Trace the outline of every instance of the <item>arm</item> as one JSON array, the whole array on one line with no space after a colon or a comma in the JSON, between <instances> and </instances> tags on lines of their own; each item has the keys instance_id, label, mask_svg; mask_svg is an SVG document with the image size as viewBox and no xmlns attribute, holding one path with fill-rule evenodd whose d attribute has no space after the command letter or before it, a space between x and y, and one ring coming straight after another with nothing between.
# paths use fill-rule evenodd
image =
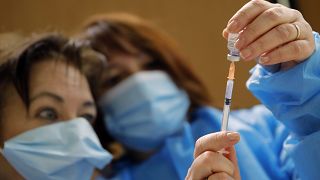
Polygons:
<instances>
[{"instance_id":1,"label":"arm","mask_svg":"<svg viewBox=\"0 0 320 180\"><path fill-rule=\"evenodd\" d=\"M258 0L252 0L244 6L232 17L223 33L224 37L227 37L228 32L240 32L239 39L235 46L240 50L240 54L244 60L249 60L258 58L261 65L257 65L252 71L252 75L247 84L248 87L259 100L268 107L279 120L283 122L288 129L291 130L291 138L287 139L284 144L284 149L288 150L290 155L295 163L295 170L302 179L319 179L320 174L316 170L320 165L319 149L320 129L320 110L317 108L320 101L320 85L319 76L320 72L319 37L318 33L312 33L312 28L304 19L300 12L285 7L278 4L272 4L266 1ZM270 65L277 71L270 72L265 65Z\"/></svg>"},{"instance_id":2,"label":"arm","mask_svg":"<svg viewBox=\"0 0 320 180\"><path fill-rule=\"evenodd\" d=\"M319 130L320 130L320 112L318 106L320 99L320 37L318 33L314 33L316 44L316 51L305 61L288 70L271 73L265 70L263 66L258 65L251 71L252 75L247 82L247 87L261 102L271 110L277 119L281 121L294 133L300 136L309 135Z\"/></svg>"},{"instance_id":3,"label":"arm","mask_svg":"<svg viewBox=\"0 0 320 180\"><path fill-rule=\"evenodd\" d=\"M249 90L264 104L270 109L278 120L282 121L291 132L290 138L284 143L284 147L287 148L295 164L295 168L298 175L303 179L320 179L320 173L318 173L318 167L320 167L320 156L319 152L320 148L320 108L319 110L320 97L320 37L318 33L314 33L314 39L316 46L315 50L311 56L301 63L290 69L283 71L279 71L275 73L271 73L262 66L258 65L251 71L252 75L247 83Z\"/></svg>"}]
</instances>

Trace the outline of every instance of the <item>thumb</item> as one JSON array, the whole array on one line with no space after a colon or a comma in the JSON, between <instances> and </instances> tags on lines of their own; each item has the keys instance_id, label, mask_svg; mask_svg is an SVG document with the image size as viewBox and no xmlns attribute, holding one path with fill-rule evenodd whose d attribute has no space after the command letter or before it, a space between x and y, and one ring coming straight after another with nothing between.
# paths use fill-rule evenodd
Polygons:
<instances>
[{"instance_id":1,"label":"thumb","mask_svg":"<svg viewBox=\"0 0 320 180\"><path fill-rule=\"evenodd\" d=\"M224 148L229 147L235 144L240 140L240 136L239 133L235 132L231 132L221 131L220 132L212 133L201 137L196 141L194 153L194 158L196 158L201 154L206 151L212 151L216 152Z\"/></svg>"}]
</instances>

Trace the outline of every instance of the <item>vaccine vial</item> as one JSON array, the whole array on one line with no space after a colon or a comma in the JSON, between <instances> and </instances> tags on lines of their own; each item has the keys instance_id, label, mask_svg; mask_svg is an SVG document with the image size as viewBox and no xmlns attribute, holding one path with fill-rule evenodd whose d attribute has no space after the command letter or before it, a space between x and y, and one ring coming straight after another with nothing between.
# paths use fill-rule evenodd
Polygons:
<instances>
[{"instance_id":1,"label":"vaccine vial","mask_svg":"<svg viewBox=\"0 0 320 180\"><path fill-rule=\"evenodd\" d=\"M237 33L229 33L228 38L228 42L227 47L229 51L227 57L228 60L233 62L240 61L240 55L239 51L235 46L235 44L238 38L239 34Z\"/></svg>"}]
</instances>

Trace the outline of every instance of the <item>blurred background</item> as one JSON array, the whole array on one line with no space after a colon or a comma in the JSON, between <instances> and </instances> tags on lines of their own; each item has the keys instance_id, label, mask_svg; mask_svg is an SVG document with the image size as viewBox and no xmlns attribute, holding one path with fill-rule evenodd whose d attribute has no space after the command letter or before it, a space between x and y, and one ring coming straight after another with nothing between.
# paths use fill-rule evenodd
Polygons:
<instances>
[{"instance_id":1,"label":"blurred background","mask_svg":"<svg viewBox=\"0 0 320 180\"><path fill-rule=\"evenodd\" d=\"M191 65L208 87L214 100L214 105L218 107L222 107L223 103L226 79L229 64L226 59L227 50L226 47L226 40L222 38L221 33L231 16L248 1L244 0L225 0L221 1L213 0L199 0L195 1L177 0L76 0L0 0L0 33L16 32L26 34L34 32L39 32L56 30L71 34L75 32L86 18L94 14L100 13L117 12L130 12L152 21L169 34L177 41L181 49L186 55ZM254 62L241 62L236 64L236 78L233 101L233 108L245 108L259 103L246 89L245 83L249 75L248 71L253 67ZM290 4L301 11L304 15L305 19L309 22L315 31L320 31L320 23L319 14L316 13L320 6L320 1L316 0L281 0L280 2L286 4ZM0 45L4 45L6 36L0 35Z\"/></svg>"}]
</instances>

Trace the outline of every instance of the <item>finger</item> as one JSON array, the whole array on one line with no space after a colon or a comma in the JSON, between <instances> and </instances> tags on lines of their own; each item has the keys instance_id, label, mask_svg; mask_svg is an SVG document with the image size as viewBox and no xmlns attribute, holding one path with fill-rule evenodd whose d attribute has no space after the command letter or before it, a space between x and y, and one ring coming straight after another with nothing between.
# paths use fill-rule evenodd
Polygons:
<instances>
[{"instance_id":1,"label":"finger","mask_svg":"<svg viewBox=\"0 0 320 180\"><path fill-rule=\"evenodd\" d=\"M212 175L207 178L209 180L233 180L236 178L231 178L233 177L227 174L228 173L221 172L220 173L216 173Z\"/></svg>"},{"instance_id":2,"label":"finger","mask_svg":"<svg viewBox=\"0 0 320 180\"><path fill-rule=\"evenodd\" d=\"M257 57L266 52L268 52L282 45L294 40L297 36L297 31L296 27L292 24L288 24L282 24L274 28L267 33L253 42L248 46L245 48L240 50L240 56L245 60L255 59Z\"/></svg>"},{"instance_id":3,"label":"finger","mask_svg":"<svg viewBox=\"0 0 320 180\"><path fill-rule=\"evenodd\" d=\"M188 172L187 179L203 179L209 176L214 173L220 172L224 172L231 176L233 175L234 171L234 167L232 162L222 155L216 152L208 151L206 151L200 155L195 159Z\"/></svg>"},{"instance_id":4,"label":"finger","mask_svg":"<svg viewBox=\"0 0 320 180\"><path fill-rule=\"evenodd\" d=\"M227 31L235 33L240 31L241 30L245 27L252 21L260 14L266 10L272 7L278 6L278 5L270 3L266 1L262 0L252 0L242 7L229 21L227 27Z\"/></svg>"},{"instance_id":5,"label":"finger","mask_svg":"<svg viewBox=\"0 0 320 180\"><path fill-rule=\"evenodd\" d=\"M270 52L262 56L261 57L259 63L263 64L264 65L270 65L289 61L293 60L296 61L300 61L306 59L312 52L314 48L314 45L310 44L311 43L307 40L296 40L298 41L293 41Z\"/></svg>"},{"instance_id":6,"label":"finger","mask_svg":"<svg viewBox=\"0 0 320 180\"><path fill-rule=\"evenodd\" d=\"M229 34L226 28L225 28L222 33L222 36L226 39L228 39L228 36ZM238 33L241 34L243 32L241 31Z\"/></svg>"},{"instance_id":7,"label":"finger","mask_svg":"<svg viewBox=\"0 0 320 180\"><path fill-rule=\"evenodd\" d=\"M234 173L233 175L234 179L241 179L239 165L238 167L238 162L236 154L236 151L234 146L227 148L227 151L230 153L224 156L226 157L233 163L234 169Z\"/></svg>"},{"instance_id":8,"label":"finger","mask_svg":"<svg viewBox=\"0 0 320 180\"><path fill-rule=\"evenodd\" d=\"M241 50L264 34L266 33L275 27L281 24L286 23L290 23L296 21L301 15L296 10L292 10L283 6L280 7L277 7L271 8L265 11L261 14L252 22L247 26L239 36L239 41L235 44L236 48L237 48ZM286 31L280 32L282 33L286 33ZM293 34L295 35L295 30ZM283 34L286 35L287 38L287 34ZM294 35L293 38L295 37Z\"/></svg>"},{"instance_id":9,"label":"finger","mask_svg":"<svg viewBox=\"0 0 320 180\"><path fill-rule=\"evenodd\" d=\"M228 39L228 33L226 28L225 28L222 33L222 36L226 39Z\"/></svg>"},{"instance_id":10,"label":"finger","mask_svg":"<svg viewBox=\"0 0 320 180\"><path fill-rule=\"evenodd\" d=\"M196 141L194 153L194 158L196 158L202 153L206 151L215 151L215 152L227 147L231 146L235 144L240 140L240 136L239 133L235 132L228 132L223 131L219 132L208 134L200 138Z\"/></svg>"}]
</instances>

